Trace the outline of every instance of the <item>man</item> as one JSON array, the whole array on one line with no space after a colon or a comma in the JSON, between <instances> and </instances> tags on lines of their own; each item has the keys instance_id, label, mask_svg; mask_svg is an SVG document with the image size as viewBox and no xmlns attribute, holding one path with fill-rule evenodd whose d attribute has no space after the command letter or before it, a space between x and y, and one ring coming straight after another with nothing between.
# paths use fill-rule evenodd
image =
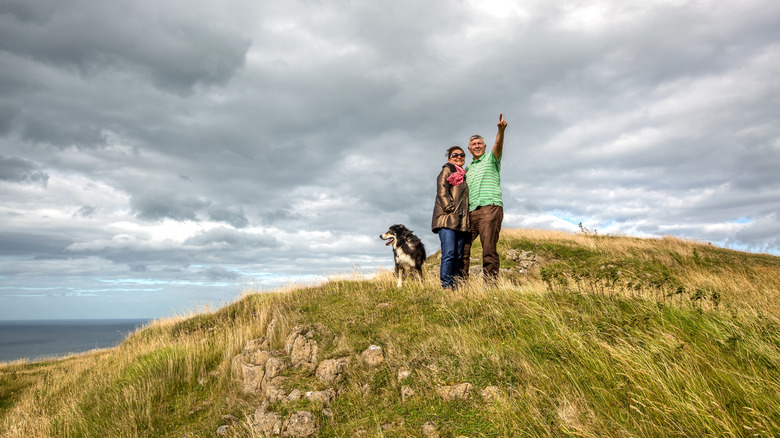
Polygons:
<instances>
[{"instance_id":1,"label":"man","mask_svg":"<svg viewBox=\"0 0 780 438\"><path fill-rule=\"evenodd\" d=\"M466 179L469 189L469 215L471 231L471 237L467 240L464 248L463 275L467 278L470 265L470 257L471 245L478 235L482 244L483 272L485 280L488 284L497 280L500 262L497 247L501 225L503 220L503 210L502 195L500 185L500 169L505 130L508 124L500 113L498 124L498 132L492 150L486 152L486 147L483 137L474 134L470 139L468 148L473 156L473 160L466 168Z\"/></svg>"}]
</instances>

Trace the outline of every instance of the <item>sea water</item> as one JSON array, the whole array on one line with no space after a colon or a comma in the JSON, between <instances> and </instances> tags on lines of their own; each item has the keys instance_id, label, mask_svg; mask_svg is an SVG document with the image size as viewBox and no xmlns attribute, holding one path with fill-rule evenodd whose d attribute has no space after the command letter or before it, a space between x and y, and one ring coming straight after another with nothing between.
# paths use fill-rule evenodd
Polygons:
<instances>
[{"instance_id":1,"label":"sea water","mask_svg":"<svg viewBox=\"0 0 780 438\"><path fill-rule=\"evenodd\" d=\"M0 321L0 362L14 361L20 359L38 360L48 358L63 356L73 353L80 353L99 348L115 347L131 333L149 321L145 319L102 319L100 320L41 320L19 321Z\"/></svg>"}]
</instances>

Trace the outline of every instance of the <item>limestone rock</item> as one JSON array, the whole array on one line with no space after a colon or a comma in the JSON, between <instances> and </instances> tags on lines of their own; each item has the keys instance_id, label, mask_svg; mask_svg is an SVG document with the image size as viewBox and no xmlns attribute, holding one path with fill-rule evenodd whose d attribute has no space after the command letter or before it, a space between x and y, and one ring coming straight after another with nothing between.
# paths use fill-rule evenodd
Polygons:
<instances>
[{"instance_id":1,"label":"limestone rock","mask_svg":"<svg viewBox=\"0 0 780 438\"><path fill-rule=\"evenodd\" d=\"M495 386L488 386L483 389L480 394L484 402L489 402L493 401L497 399L502 395L499 388Z\"/></svg>"},{"instance_id":2,"label":"limestone rock","mask_svg":"<svg viewBox=\"0 0 780 438\"><path fill-rule=\"evenodd\" d=\"M304 395L304 393L300 390L296 388L291 391L288 395L287 394L286 401L297 401L301 399Z\"/></svg>"},{"instance_id":3,"label":"limestone rock","mask_svg":"<svg viewBox=\"0 0 780 438\"><path fill-rule=\"evenodd\" d=\"M228 435L230 428L230 426L226 425L221 425L223 426L219 426L216 432L217 435L220 436L224 436Z\"/></svg>"},{"instance_id":4,"label":"limestone rock","mask_svg":"<svg viewBox=\"0 0 780 438\"><path fill-rule=\"evenodd\" d=\"M329 406L336 397L336 392L332 389L328 389L323 391L310 391L305 394L305 397L309 400L313 402L320 402L324 406Z\"/></svg>"},{"instance_id":5,"label":"limestone rock","mask_svg":"<svg viewBox=\"0 0 780 438\"><path fill-rule=\"evenodd\" d=\"M517 263L518 267L522 270L527 270L540 263L536 254L532 252L513 249L511 249L506 252L506 257Z\"/></svg>"},{"instance_id":6,"label":"limestone rock","mask_svg":"<svg viewBox=\"0 0 780 438\"><path fill-rule=\"evenodd\" d=\"M298 411L291 414L289 418L285 420L282 426L282 436L285 437L302 438L314 436L319 432L319 426L316 417L311 413L307 411Z\"/></svg>"},{"instance_id":7,"label":"limestone rock","mask_svg":"<svg viewBox=\"0 0 780 438\"><path fill-rule=\"evenodd\" d=\"M326 383L337 383L342 381L348 366L348 358L341 358L339 359L330 359L322 361L316 369L316 376L319 381Z\"/></svg>"},{"instance_id":8,"label":"limestone rock","mask_svg":"<svg viewBox=\"0 0 780 438\"><path fill-rule=\"evenodd\" d=\"M265 364L265 376L264 380L269 381L276 377L288 368L286 361L283 358L273 357L267 360Z\"/></svg>"},{"instance_id":9,"label":"limestone rock","mask_svg":"<svg viewBox=\"0 0 780 438\"><path fill-rule=\"evenodd\" d=\"M370 366L376 366L384 362L384 355L382 347L375 345L371 345L361 354L361 358Z\"/></svg>"},{"instance_id":10,"label":"limestone rock","mask_svg":"<svg viewBox=\"0 0 780 438\"><path fill-rule=\"evenodd\" d=\"M268 359L272 357L276 356L276 353L268 350L259 350L252 352L248 359L249 363L260 366L264 366Z\"/></svg>"},{"instance_id":11,"label":"limestone rock","mask_svg":"<svg viewBox=\"0 0 780 438\"><path fill-rule=\"evenodd\" d=\"M243 354L247 357L251 357L254 352L261 350L266 349L265 346L266 342L265 338L258 338L260 339L255 339L248 341L243 350Z\"/></svg>"},{"instance_id":12,"label":"limestone rock","mask_svg":"<svg viewBox=\"0 0 780 438\"><path fill-rule=\"evenodd\" d=\"M259 432L264 436L269 437L273 435L279 435L281 432L282 422L282 418L280 414L273 412L266 412L264 408L262 407L256 410L254 414L254 426L258 432Z\"/></svg>"},{"instance_id":13,"label":"limestone rock","mask_svg":"<svg viewBox=\"0 0 780 438\"><path fill-rule=\"evenodd\" d=\"M314 371L319 361L319 347L314 337L314 329L309 326L296 326L288 336L285 345L285 351L290 357L291 363L293 367L302 367Z\"/></svg>"},{"instance_id":14,"label":"limestone rock","mask_svg":"<svg viewBox=\"0 0 780 438\"><path fill-rule=\"evenodd\" d=\"M250 364L242 364L242 392L246 394L255 393L261 391L264 374L263 367Z\"/></svg>"},{"instance_id":15,"label":"limestone rock","mask_svg":"<svg viewBox=\"0 0 780 438\"><path fill-rule=\"evenodd\" d=\"M267 400L272 403L286 400L286 392L283 385L287 382L287 377L277 376L272 379L268 380L265 385L264 394Z\"/></svg>"},{"instance_id":16,"label":"limestone rock","mask_svg":"<svg viewBox=\"0 0 780 438\"><path fill-rule=\"evenodd\" d=\"M464 400L468 399L470 396L470 391L473 386L469 383L465 382L460 384L447 386L447 385L437 387L437 392L445 401Z\"/></svg>"}]
</instances>

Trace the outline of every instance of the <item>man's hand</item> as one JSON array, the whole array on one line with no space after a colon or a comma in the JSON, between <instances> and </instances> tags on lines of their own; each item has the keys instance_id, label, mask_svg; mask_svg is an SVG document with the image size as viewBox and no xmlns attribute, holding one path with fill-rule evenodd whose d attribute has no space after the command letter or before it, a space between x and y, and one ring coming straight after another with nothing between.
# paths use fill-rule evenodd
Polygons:
<instances>
[{"instance_id":1,"label":"man's hand","mask_svg":"<svg viewBox=\"0 0 780 438\"><path fill-rule=\"evenodd\" d=\"M503 119L503 114L501 113L499 117L499 120L497 124L499 130L502 131L506 128L508 124L506 120Z\"/></svg>"}]
</instances>

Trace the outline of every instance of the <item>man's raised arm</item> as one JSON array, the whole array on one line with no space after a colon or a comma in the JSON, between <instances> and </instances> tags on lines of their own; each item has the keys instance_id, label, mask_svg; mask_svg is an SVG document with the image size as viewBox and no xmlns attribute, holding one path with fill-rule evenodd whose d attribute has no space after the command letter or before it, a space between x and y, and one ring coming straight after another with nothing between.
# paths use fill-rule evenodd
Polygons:
<instances>
[{"instance_id":1,"label":"man's raised arm","mask_svg":"<svg viewBox=\"0 0 780 438\"><path fill-rule=\"evenodd\" d=\"M501 113L497 124L498 128L498 132L496 138L495 143L492 150L494 158L500 158L502 154L504 138L504 132L508 124L506 120L503 119L503 114Z\"/></svg>"}]
</instances>

